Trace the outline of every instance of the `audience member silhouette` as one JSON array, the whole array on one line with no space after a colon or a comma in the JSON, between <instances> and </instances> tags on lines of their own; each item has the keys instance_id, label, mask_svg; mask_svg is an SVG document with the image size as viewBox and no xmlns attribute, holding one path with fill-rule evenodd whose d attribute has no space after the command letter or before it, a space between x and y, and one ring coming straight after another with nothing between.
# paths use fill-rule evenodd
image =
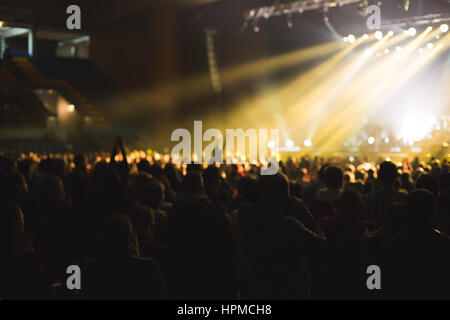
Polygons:
<instances>
[{"instance_id":1,"label":"audience member silhouette","mask_svg":"<svg viewBox=\"0 0 450 320\"><path fill-rule=\"evenodd\" d=\"M132 226L128 217L121 214L116 214L106 218L102 228L100 246L96 259L87 262L82 268L83 272L82 283L82 292L85 297L91 299L160 299L164 297L164 289L162 277L158 266L152 259L148 258L138 257L138 240L132 230Z\"/></svg>"},{"instance_id":2,"label":"audience member silhouette","mask_svg":"<svg viewBox=\"0 0 450 320\"><path fill-rule=\"evenodd\" d=\"M375 189L372 193L368 194L365 199L368 212L368 217L379 225L383 224L387 214L389 211L392 204L396 202L405 202L407 194L397 191L394 186L397 176L397 168L394 163L386 161L381 163L378 173L378 180L376 184Z\"/></svg>"}]
</instances>

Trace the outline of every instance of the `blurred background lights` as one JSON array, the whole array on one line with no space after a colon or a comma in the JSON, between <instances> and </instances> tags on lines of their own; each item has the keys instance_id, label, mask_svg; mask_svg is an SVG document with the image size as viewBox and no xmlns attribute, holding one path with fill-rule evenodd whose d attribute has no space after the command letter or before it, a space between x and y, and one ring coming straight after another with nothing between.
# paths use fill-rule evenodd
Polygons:
<instances>
[{"instance_id":1,"label":"blurred background lights","mask_svg":"<svg viewBox=\"0 0 450 320\"><path fill-rule=\"evenodd\" d=\"M347 38L349 42L350 43L354 43L355 41L355 36L352 34L351 34L347 36Z\"/></svg>"},{"instance_id":2,"label":"blurred background lights","mask_svg":"<svg viewBox=\"0 0 450 320\"><path fill-rule=\"evenodd\" d=\"M440 27L441 32L445 33L446 32L450 29L449 28L448 24L441 24Z\"/></svg>"},{"instance_id":3,"label":"blurred background lights","mask_svg":"<svg viewBox=\"0 0 450 320\"><path fill-rule=\"evenodd\" d=\"M304 141L304 145L307 147L311 147L312 145L312 144L311 140L307 139Z\"/></svg>"},{"instance_id":4,"label":"blurred background lights","mask_svg":"<svg viewBox=\"0 0 450 320\"><path fill-rule=\"evenodd\" d=\"M291 148L294 146L294 142L291 140L287 140L286 143L286 147Z\"/></svg>"},{"instance_id":5,"label":"blurred background lights","mask_svg":"<svg viewBox=\"0 0 450 320\"><path fill-rule=\"evenodd\" d=\"M413 27L412 27L408 29L408 34L411 36L415 36L417 32L415 28Z\"/></svg>"},{"instance_id":6,"label":"blurred background lights","mask_svg":"<svg viewBox=\"0 0 450 320\"><path fill-rule=\"evenodd\" d=\"M376 31L375 33L375 37L377 40L381 40L383 36L383 33L380 31Z\"/></svg>"}]
</instances>

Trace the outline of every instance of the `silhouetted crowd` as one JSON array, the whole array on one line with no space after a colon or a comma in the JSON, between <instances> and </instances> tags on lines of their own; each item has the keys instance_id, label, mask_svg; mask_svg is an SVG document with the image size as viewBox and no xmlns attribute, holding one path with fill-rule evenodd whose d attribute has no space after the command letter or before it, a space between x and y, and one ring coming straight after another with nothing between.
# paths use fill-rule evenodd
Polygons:
<instances>
[{"instance_id":1,"label":"silhouetted crowd","mask_svg":"<svg viewBox=\"0 0 450 320\"><path fill-rule=\"evenodd\" d=\"M417 160L395 163L381 159L375 162L343 158L290 158L280 162L280 172L275 175L260 175L258 165L178 165L160 158L143 157L129 162L122 138L117 138L109 162L78 154L69 159L58 157L13 157L5 155L0 158L0 298L6 299L337 299L450 298L450 222L449 167L446 160L431 159L426 162ZM67 289L67 267L78 264L81 271L81 289ZM370 289L368 266L379 266L381 289Z\"/></svg>"}]
</instances>

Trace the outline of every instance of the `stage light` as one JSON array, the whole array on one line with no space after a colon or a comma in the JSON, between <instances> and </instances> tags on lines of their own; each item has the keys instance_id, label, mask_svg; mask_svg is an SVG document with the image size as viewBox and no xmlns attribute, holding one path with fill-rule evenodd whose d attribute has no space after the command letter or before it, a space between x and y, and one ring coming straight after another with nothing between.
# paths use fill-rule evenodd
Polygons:
<instances>
[{"instance_id":1,"label":"stage light","mask_svg":"<svg viewBox=\"0 0 450 320\"><path fill-rule=\"evenodd\" d=\"M423 48L419 48L418 52L421 54L423 53L424 49Z\"/></svg>"},{"instance_id":2,"label":"stage light","mask_svg":"<svg viewBox=\"0 0 450 320\"><path fill-rule=\"evenodd\" d=\"M441 43L438 45L438 49L444 48L442 47L445 46Z\"/></svg>"},{"instance_id":3,"label":"stage light","mask_svg":"<svg viewBox=\"0 0 450 320\"><path fill-rule=\"evenodd\" d=\"M268 147L271 148L273 148L275 146L275 142L273 141L269 141L268 143Z\"/></svg>"},{"instance_id":4,"label":"stage light","mask_svg":"<svg viewBox=\"0 0 450 320\"><path fill-rule=\"evenodd\" d=\"M343 40L344 42L348 42L348 40L349 42L348 37L344 37Z\"/></svg>"},{"instance_id":5,"label":"stage light","mask_svg":"<svg viewBox=\"0 0 450 320\"><path fill-rule=\"evenodd\" d=\"M312 144L311 140L307 139L304 141L304 145L307 147L311 147L312 145Z\"/></svg>"},{"instance_id":6,"label":"stage light","mask_svg":"<svg viewBox=\"0 0 450 320\"><path fill-rule=\"evenodd\" d=\"M385 49L384 52L385 54L389 54L390 52L390 50L389 49Z\"/></svg>"},{"instance_id":7,"label":"stage light","mask_svg":"<svg viewBox=\"0 0 450 320\"><path fill-rule=\"evenodd\" d=\"M75 110L75 106L72 104L71 104L67 106L67 111L70 112L74 112Z\"/></svg>"},{"instance_id":8,"label":"stage light","mask_svg":"<svg viewBox=\"0 0 450 320\"><path fill-rule=\"evenodd\" d=\"M349 42L352 43L356 42L354 41L356 40L354 35L353 34L349 34L347 37Z\"/></svg>"},{"instance_id":9,"label":"stage light","mask_svg":"<svg viewBox=\"0 0 450 320\"><path fill-rule=\"evenodd\" d=\"M411 37L415 36L417 32L415 28L412 27L408 29L408 33Z\"/></svg>"},{"instance_id":10,"label":"stage light","mask_svg":"<svg viewBox=\"0 0 450 320\"><path fill-rule=\"evenodd\" d=\"M429 32L433 30L433 27L429 26L428 26L426 30L427 31Z\"/></svg>"},{"instance_id":11,"label":"stage light","mask_svg":"<svg viewBox=\"0 0 450 320\"><path fill-rule=\"evenodd\" d=\"M426 47L427 45L427 49L428 47L430 49L434 47L434 44L432 43L427 43Z\"/></svg>"},{"instance_id":12,"label":"stage light","mask_svg":"<svg viewBox=\"0 0 450 320\"><path fill-rule=\"evenodd\" d=\"M371 137L368 138L368 144L372 145L375 141L375 138L371 136Z\"/></svg>"},{"instance_id":13,"label":"stage light","mask_svg":"<svg viewBox=\"0 0 450 320\"><path fill-rule=\"evenodd\" d=\"M364 40L367 40L369 36L367 35L369 34L364 34L363 37Z\"/></svg>"},{"instance_id":14,"label":"stage light","mask_svg":"<svg viewBox=\"0 0 450 320\"><path fill-rule=\"evenodd\" d=\"M288 28L292 28L293 26L292 18L290 14L288 14L286 18L287 20L287 24Z\"/></svg>"},{"instance_id":15,"label":"stage light","mask_svg":"<svg viewBox=\"0 0 450 320\"><path fill-rule=\"evenodd\" d=\"M371 49L365 49L364 54L366 56L370 56L372 53Z\"/></svg>"},{"instance_id":16,"label":"stage light","mask_svg":"<svg viewBox=\"0 0 450 320\"><path fill-rule=\"evenodd\" d=\"M376 31L374 35L377 40L381 40L383 36L383 33L380 31Z\"/></svg>"},{"instance_id":17,"label":"stage light","mask_svg":"<svg viewBox=\"0 0 450 320\"><path fill-rule=\"evenodd\" d=\"M291 148L294 146L294 142L291 140L287 140L286 143L286 147Z\"/></svg>"},{"instance_id":18,"label":"stage light","mask_svg":"<svg viewBox=\"0 0 450 320\"><path fill-rule=\"evenodd\" d=\"M354 157L352 156L350 156L349 159L350 162L353 162L354 161Z\"/></svg>"},{"instance_id":19,"label":"stage light","mask_svg":"<svg viewBox=\"0 0 450 320\"><path fill-rule=\"evenodd\" d=\"M394 32L393 31L389 31L388 33L388 37L389 35L390 37L394 35Z\"/></svg>"},{"instance_id":20,"label":"stage light","mask_svg":"<svg viewBox=\"0 0 450 320\"><path fill-rule=\"evenodd\" d=\"M390 140L389 137L385 137L384 141L386 144L389 143Z\"/></svg>"},{"instance_id":21,"label":"stage light","mask_svg":"<svg viewBox=\"0 0 450 320\"><path fill-rule=\"evenodd\" d=\"M431 117L429 121L424 121L425 117L421 114L415 114L406 117L403 122L400 126L400 131L398 136L402 138L404 144L406 145L408 144L413 146L414 142L422 140L425 137L432 131L433 127L433 122Z\"/></svg>"},{"instance_id":22,"label":"stage light","mask_svg":"<svg viewBox=\"0 0 450 320\"><path fill-rule=\"evenodd\" d=\"M401 52L403 50L401 46L398 46L394 49L398 52Z\"/></svg>"},{"instance_id":23,"label":"stage light","mask_svg":"<svg viewBox=\"0 0 450 320\"><path fill-rule=\"evenodd\" d=\"M5 23L4 21L0 21L0 27L2 27L6 24Z\"/></svg>"},{"instance_id":24,"label":"stage light","mask_svg":"<svg viewBox=\"0 0 450 320\"><path fill-rule=\"evenodd\" d=\"M446 32L449 30L449 26L446 24L441 24L440 27L441 32L445 33Z\"/></svg>"}]
</instances>

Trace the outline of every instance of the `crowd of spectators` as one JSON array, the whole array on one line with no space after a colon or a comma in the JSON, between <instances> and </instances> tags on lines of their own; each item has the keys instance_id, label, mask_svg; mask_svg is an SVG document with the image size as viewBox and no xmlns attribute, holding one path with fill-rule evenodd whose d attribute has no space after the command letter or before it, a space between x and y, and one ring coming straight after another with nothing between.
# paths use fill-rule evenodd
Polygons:
<instances>
[{"instance_id":1,"label":"crowd of spectators","mask_svg":"<svg viewBox=\"0 0 450 320\"><path fill-rule=\"evenodd\" d=\"M393 162L382 159L373 162L347 158L293 157L280 161L280 172L271 176L259 175L259 165L176 165L164 156L129 157L122 138L118 137L108 160L79 154L62 157L37 155L16 157L3 155L0 160L0 298L6 299L309 299L450 298L450 215L450 177L448 162L436 159ZM66 288L67 268L71 265L81 266L81 289L71 291ZM378 265L381 271L381 290L369 290L366 283L369 265Z\"/></svg>"}]
</instances>

